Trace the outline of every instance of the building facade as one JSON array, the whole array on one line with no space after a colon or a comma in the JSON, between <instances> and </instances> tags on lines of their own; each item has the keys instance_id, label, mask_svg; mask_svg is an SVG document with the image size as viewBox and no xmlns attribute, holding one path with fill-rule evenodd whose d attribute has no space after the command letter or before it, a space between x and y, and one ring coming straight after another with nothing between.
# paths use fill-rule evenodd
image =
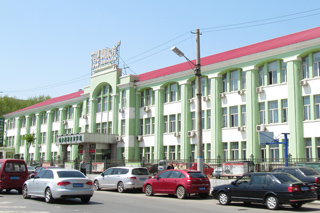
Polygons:
<instances>
[{"instance_id":1,"label":"building facade","mask_svg":"<svg viewBox=\"0 0 320 213\"><path fill-rule=\"evenodd\" d=\"M320 119L320 27L311 29L221 53L201 58L201 70L202 118L196 118L196 83L194 73L187 62L138 75L122 75L122 71L115 65L105 65L96 69L92 74L89 86L78 92L51 99L27 108L5 115L5 139L0 151L3 158L26 157L27 151L30 159L39 160L63 159L72 161L82 155L91 157L95 161L101 161L106 158L111 159L141 160L143 158L147 161L164 159L181 160L197 158L196 119L202 119L204 159L228 159L233 160L253 158L275 160L284 158L284 148L283 144L259 145L259 132L273 132L275 137L283 142L283 133L289 133L289 155L293 158L303 158L309 161L320 160ZM33 134L37 139L28 151L25 142L21 137L28 133Z\"/></svg>"}]
</instances>

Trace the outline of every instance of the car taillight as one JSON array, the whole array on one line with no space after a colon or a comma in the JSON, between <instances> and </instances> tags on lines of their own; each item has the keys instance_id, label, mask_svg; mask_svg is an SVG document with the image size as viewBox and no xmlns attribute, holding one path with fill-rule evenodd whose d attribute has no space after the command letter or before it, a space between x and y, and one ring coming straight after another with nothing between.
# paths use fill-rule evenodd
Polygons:
<instances>
[{"instance_id":1,"label":"car taillight","mask_svg":"<svg viewBox=\"0 0 320 213\"><path fill-rule=\"evenodd\" d=\"M315 191L316 189L314 185L311 185L310 188L311 191Z\"/></svg>"},{"instance_id":2,"label":"car taillight","mask_svg":"<svg viewBox=\"0 0 320 213\"><path fill-rule=\"evenodd\" d=\"M86 182L87 185L93 185L93 182L91 181Z\"/></svg>"},{"instance_id":3,"label":"car taillight","mask_svg":"<svg viewBox=\"0 0 320 213\"><path fill-rule=\"evenodd\" d=\"M128 179L134 180L138 178L136 177L128 177Z\"/></svg>"},{"instance_id":4,"label":"car taillight","mask_svg":"<svg viewBox=\"0 0 320 213\"><path fill-rule=\"evenodd\" d=\"M58 182L57 185L60 186L65 186L71 184L70 182L66 181L64 182Z\"/></svg>"},{"instance_id":5,"label":"car taillight","mask_svg":"<svg viewBox=\"0 0 320 213\"><path fill-rule=\"evenodd\" d=\"M320 177L316 177L315 179L315 183L318 184L320 184Z\"/></svg>"},{"instance_id":6,"label":"car taillight","mask_svg":"<svg viewBox=\"0 0 320 213\"><path fill-rule=\"evenodd\" d=\"M288 188L288 192L299 192L300 191L300 187L298 186L289 186Z\"/></svg>"},{"instance_id":7,"label":"car taillight","mask_svg":"<svg viewBox=\"0 0 320 213\"><path fill-rule=\"evenodd\" d=\"M149 176L148 179L151 179L152 177L153 176Z\"/></svg>"}]
</instances>

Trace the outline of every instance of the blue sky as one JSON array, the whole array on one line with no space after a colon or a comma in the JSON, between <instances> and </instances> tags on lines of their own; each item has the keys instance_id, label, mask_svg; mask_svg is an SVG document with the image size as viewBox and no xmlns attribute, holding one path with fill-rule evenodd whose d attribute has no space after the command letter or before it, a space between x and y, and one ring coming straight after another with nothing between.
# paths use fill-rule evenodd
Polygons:
<instances>
[{"instance_id":1,"label":"blue sky","mask_svg":"<svg viewBox=\"0 0 320 213\"><path fill-rule=\"evenodd\" d=\"M177 46L190 59L196 59L196 44L195 35L190 33L198 28L202 33L200 38L201 48L201 57L210 55L319 26L318 22L320 15L320 5L318 0L270 0L266 1L258 0L129 0L53 0L49 1L39 0L0 0L0 91L0 95L24 99L41 95L48 95L55 97L75 92L90 84L90 54L94 51L115 45L121 39L120 56L120 68L125 66L123 60L129 68L122 70L127 74L139 74L180 63L185 62L185 58L180 58L171 51L171 46Z\"/></svg>"}]
</instances>

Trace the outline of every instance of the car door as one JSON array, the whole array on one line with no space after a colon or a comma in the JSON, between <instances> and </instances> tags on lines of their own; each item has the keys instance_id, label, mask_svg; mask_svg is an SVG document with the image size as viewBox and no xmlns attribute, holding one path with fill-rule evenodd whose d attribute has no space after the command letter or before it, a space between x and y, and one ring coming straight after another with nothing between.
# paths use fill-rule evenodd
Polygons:
<instances>
[{"instance_id":1,"label":"car door","mask_svg":"<svg viewBox=\"0 0 320 213\"><path fill-rule=\"evenodd\" d=\"M154 192L159 193L164 193L166 190L166 185L168 177L171 171L166 171L161 173L156 176L156 181L154 182L152 187L153 187Z\"/></svg>"},{"instance_id":2,"label":"car door","mask_svg":"<svg viewBox=\"0 0 320 213\"><path fill-rule=\"evenodd\" d=\"M99 181L100 187L105 188L110 188L110 176L112 175L113 169L114 168L110 168L106 170L105 170L103 174L101 179L99 179Z\"/></svg>"},{"instance_id":3,"label":"car door","mask_svg":"<svg viewBox=\"0 0 320 213\"><path fill-rule=\"evenodd\" d=\"M267 182L268 175L266 174L257 174L253 176L252 175L251 181L247 189L247 192L251 201L254 202L263 202L265 193L269 190L268 187L268 180Z\"/></svg>"},{"instance_id":4,"label":"car door","mask_svg":"<svg viewBox=\"0 0 320 213\"><path fill-rule=\"evenodd\" d=\"M182 179L180 179L186 177L179 171L173 170L175 171L171 171L165 181L165 188L163 192L166 193L170 194L174 194L176 193L176 189Z\"/></svg>"},{"instance_id":5,"label":"car door","mask_svg":"<svg viewBox=\"0 0 320 213\"><path fill-rule=\"evenodd\" d=\"M109 188L116 189L117 187L117 185L119 181L121 178L121 174L122 168L114 168L112 173L109 177Z\"/></svg>"},{"instance_id":6,"label":"car door","mask_svg":"<svg viewBox=\"0 0 320 213\"><path fill-rule=\"evenodd\" d=\"M37 181L38 182L37 186L38 187L37 189L37 194L42 195L44 195L45 190L49 183L49 182L53 180L53 172L50 170L43 170L44 172L44 174L41 179L40 177Z\"/></svg>"},{"instance_id":7,"label":"car door","mask_svg":"<svg viewBox=\"0 0 320 213\"><path fill-rule=\"evenodd\" d=\"M233 200L241 200L239 201L248 200L250 199L247 191L251 180L252 175L244 175L231 184L229 191L229 193L232 201Z\"/></svg>"},{"instance_id":8,"label":"car door","mask_svg":"<svg viewBox=\"0 0 320 213\"><path fill-rule=\"evenodd\" d=\"M42 170L42 171L38 173L35 177L30 180L32 180L30 185L29 183L28 185L28 189L31 195L32 194L39 195L38 188L39 182L41 182L41 178L42 178L45 172L45 170Z\"/></svg>"}]
</instances>

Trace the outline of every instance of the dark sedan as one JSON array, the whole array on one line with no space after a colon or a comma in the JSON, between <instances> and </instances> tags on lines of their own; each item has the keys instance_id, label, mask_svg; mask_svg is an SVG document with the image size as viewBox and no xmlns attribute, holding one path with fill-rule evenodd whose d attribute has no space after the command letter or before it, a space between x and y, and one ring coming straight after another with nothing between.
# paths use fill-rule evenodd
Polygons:
<instances>
[{"instance_id":1,"label":"dark sedan","mask_svg":"<svg viewBox=\"0 0 320 213\"><path fill-rule=\"evenodd\" d=\"M240 201L246 204L255 203L262 203L272 210L278 209L283 204L290 204L294 208L300 208L305 203L311 202L317 199L317 195L313 184L304 183L290 174L284 173L248 173L229 184L214 187L212 193L214 199L218 199L221 205L226 205L233 201Z\"/></svg>"}]
</instances>

